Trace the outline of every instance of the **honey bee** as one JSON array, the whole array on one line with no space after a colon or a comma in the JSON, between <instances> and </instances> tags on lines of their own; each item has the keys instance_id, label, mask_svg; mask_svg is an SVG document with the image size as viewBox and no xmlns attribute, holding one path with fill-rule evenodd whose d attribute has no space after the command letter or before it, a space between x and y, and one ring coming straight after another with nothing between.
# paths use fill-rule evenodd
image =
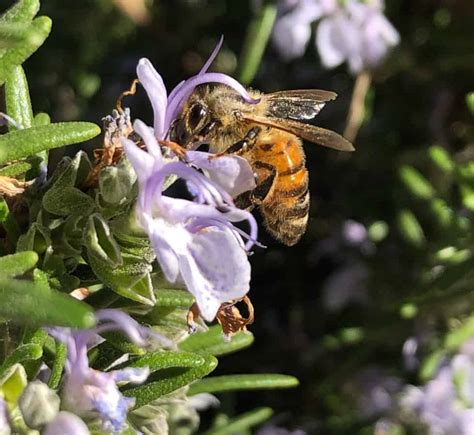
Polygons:
<instances>
[{"instance_id":1,"label":"honey bee","mask_svg":"<svg viewBox=\"0 0 474 435\"><path fill-rule=\"evenodd\" d=\"M305 165L305 157L301 139L341 151L354 151L352 144L340 135L332 131L306 123L317 115L327 102L335 99L337 95L333 92L320 90L289 90L266 94L254 90L248 91L252 97L261 100L256 104L246 103L234 89L223 85L203 85L195 89L184 105L179 116L172 125L170 131L170 139L189 149L194 149L203 144L208 144L210 152L220 155L233 154L241 156L249 162L255 174L256 188L239 196L235 203L241 208L251 208L258 206L267 229L274 238L289 246L296 244L305 232L308 223L309 209L308 172Z\"/></svg>"}]
</instances>

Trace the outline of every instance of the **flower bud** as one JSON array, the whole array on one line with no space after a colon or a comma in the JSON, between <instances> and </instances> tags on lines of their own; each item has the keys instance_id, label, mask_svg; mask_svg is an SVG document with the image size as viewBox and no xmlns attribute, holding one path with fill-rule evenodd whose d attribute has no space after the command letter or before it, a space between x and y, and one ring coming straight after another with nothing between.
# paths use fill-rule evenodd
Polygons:
<instances>
[{"instance_id":1,"label":"flower bud","mask_svg":"<svg viewBox=\"0 0 474 435\"><path fill-rule=\"evenodd\" d=\"M59 412L60 403L60 399L56 393L45 384L40 381L33 381L27 385L19 400L19 406L21 410L24 421L31 429L39 429L53 420Z\"/></svg>"}]
</instances>

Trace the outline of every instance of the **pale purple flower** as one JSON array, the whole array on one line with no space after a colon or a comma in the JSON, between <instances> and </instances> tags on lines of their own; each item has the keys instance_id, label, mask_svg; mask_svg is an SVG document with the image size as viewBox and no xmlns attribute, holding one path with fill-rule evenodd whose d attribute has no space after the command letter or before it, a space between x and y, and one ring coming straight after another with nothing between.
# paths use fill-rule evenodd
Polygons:
<instances>
[{"instance_id":1,"label":"pale purple flower","mask_svg":"<svg viewBox=\"0 0 474 435\"><path fill-rule=\"evenodd\" d=\"M166 279L172 283L183 282L188 290L194 295L203 318L209 321L213 320L220 305L224 302L242 297L249 291L250 269L247 252L256 241L257 229L255 220L249 212L238 209L233 205L232 196L246 191L253 187L254 179L250 168L245 160L238 157L227 156L209 160L209 154L195 151L188 152L189 162L206 171L209 177L202 174L194 168L180 161L165 162L152 130L137 119L134 124L134 129L143 139L149 152L144 151L129 140L123 140L126 154L135 170L139 181L139 194L136 207L136 214L138 222L148 235ZM176 176L186 181L189 189L194 197L193 201L168 196L162 192L165 181L168 176ZM247 221L250 227L249 235L234 226L232 222ZM248 239L246 244L243 237Z\"/></svg>"},{"instance_id":2,"label":"pale purple flower","mask_svg":"<svg viewBox=\"0 0 474 435\"><path fill-rule=\"evenodd\" d=\"M358 0L349 0L342 2L335 0L301 0L293 2L293 7L287 5L288 1L282 1L283 6L280 7L280 15L275 24L273 35L273 40L277 48L285 59L290 60L303 55L311 37L311 24L319 20L315 38L316 45L323 64L326 68L334 68L347 61L352 73L358 73L363 70L375 68L384 58L390 49L398 44L400 37L396 30L383 14L383 0L370 0L365 2Z\"/></svg>"},{"instance_id":3,"label":"pale purple flower","mask_svg":"<svg viewBox=\"0 0 474 435\"><path fill-rule=\"evenodd\" d=\"M134 124L134 129L144 140L148 153L142 150L129 140L123 139L126 154L137 174L139 185L139 194L136 209L137 220L149 237L162 270L167 280L173 283L182 282L195 297L203 318L209 321L213 320L220 305L230 300L241 298L249 291L250 267L247 252L256 241L257 229L255 220L251 214L235 207L232 198L255 187L253 171L246 160L237 156L222 156L214 159L209 153L193 151L187 153L188 164L178 161L167 161L163 156L158 141L167 138L171 124L179 114L183 104L197 86L206 83L219 83L234 88L247 102L256 103L241 84L227 75L206 72L220 48L222 39L199 73L176 86L168 96L162 78L147 59L141 59L137 67L137 74L149 97L154 110L154 128L150 129L138 119ZM192 201L171 197L163 193L165 182L171 176L184 180L193 197ZM249 225L249 234L234 226L233 222L246 221Z\"/></svg>"},{"instance_id":4,"label":"pale purple flower","mask_svg":"<svg viewBox=\"0 0 474 435\"><path fill-rule=\"evenodd\" d=\"M436 376L423 387L408 386L401 401L402 407L427 426L429 435L474 435L474 356L461 352L453 357L449 364L441 367Z\"/></svg>"},{"instance_id":5,"label":"pale purple flower","mask_svg":"<svg viewBox=\"0 0 474 435\"><path fill-rule=\"evenodd\" d=\"M128 382L137 384L144 382L148 376L149 372L148 368L128 368L106 372L102 372L89 367L87 355L88 347L98 343L98 334L114 330L121 330L135 343L141 346L148 345L150 339L157 339L169 345L169 341L148 329L141 326L136 321L126 314L117 310L105 309L96 312L98 326L85 330L75 330L60 327L48 328L48 332L54 337L67 345L67 359L65 367L65 375L61 389L61 407L85 419L100 419L104 430L111 432L120 432L124 425L128 409L134 405L135 399L124 397L117 388L117 383Z\"/></svg>"}]
</instances>

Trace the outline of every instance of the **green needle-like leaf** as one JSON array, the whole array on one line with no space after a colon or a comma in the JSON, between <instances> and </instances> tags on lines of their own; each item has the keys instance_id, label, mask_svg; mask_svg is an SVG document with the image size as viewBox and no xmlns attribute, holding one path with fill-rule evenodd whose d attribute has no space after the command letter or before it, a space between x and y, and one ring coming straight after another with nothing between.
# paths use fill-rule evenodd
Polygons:
<instances>
[{"instance_id":1,"label":"green needle-like leaf","mask_svg":"<svg viewBox=\"0 0 474 435\"><path fill-rule=\"evenodd\" d=\"M205 376L215 369L217 365L217 359L209 355L205 356L203 355L204 363L197 367L188 368L182 367L173 367L155 372L149 379L147 384L137 387L127 389L123 392L127 396L136 398L136 403L135 407L140 407L152 402L162 396L189 384L190 383Z\"/></svg>"},{"instance_id":2,"label":"green needle-like leaf","mask_svg":"<svg viewBox=\"0 0 474 435\"><path fill-rule=\"evenodd\" d=\"M40 4L39 0L19 0L10 8L3 14L0 17L0 22L4 23L7 22L30 22L35 16L40 8Z\"/></svg>"},{"instance_id":3,"label":"green needle-like leaf","mask_svg":"<svg viewBox=\"0 0 474 435\"><path fill-rule=\"evenodd\" d=\"M85 304L67 295L51 291L43 285L38 284L24 280L6 279L1 278L0 281L0 316L6 319L21 322L21 324L44 325L52 325L67 326L81 328L87 328L93 326L94 322L94 316L91 309Z\"/></svg>"},{"instance_id":4,"label":"green needle-like leaf","mask_svg":"<svg viewBox=\"0 0 474 435\"><path fill-rule=\"evenodd\" d=\"M5 95L7 114L11 117L24 128L30 128L33 123L33 114L27 80L23 68L20 66L14 66L8 73L6 77L5 90ZM17 129L11 124L8 129L13 130Z\"/></svg>"},{"instance_id":5,"label":"green needle-like leaf","mask_svg":"<svg viewBox=\"0 0 474 435\"><path fill-rule=\"evenodd\" d=\"M9 161L23 158L43 151L61 147L67 145L78 143L88 140L100 134L100 129L96 124L85 122L67 122L63 123L55 123L44 126L32 127L27 129L14 131L8 133L4 135L0 136L0 165Z\"/></svg>"},{"instance_id":6,"label":"green needle-like leaf","mask_svg":"<svg viewBox=\"0 0 474 435\"><path fill-rule=\"evenodd\" d=\"M270 418L273 414L273 409L266 407L261 407L240 415L240 416L233 418L221 427L211 429L206 432L206 435L216 435L239 434L244 433L254 427L261 424Z\"/></svg>"},{"instance_id":7,"label":"green needle-like leaf","mask_svg":"<svg viewBox=\"0 0 474 435\"><path fill-rule=\"evenodd\" d=\"M38 254L33 251L25 251L14 254L0 257L0 277L5 278L14 277L23 274L34 267L38 260Z\"/></svg>"},{"instance_id":8,"label":"green needle-like leaf","mask_svg":"<svg viewBox=\"0 0 474 435\"><path fill-rule=\"evenodd\" d=\"M163 307L181 307L188 308L192 305L194 301L194 297L188 292L182 290L172 289L159 288L157 291L157 299L156 306Z\"/></svg>"},{"instance_id":9,"label":"green needle-like leaf","mask_svg":"<svg viewBox=\"0 0 474 435\"><path fill-rule=\"evenodd\" d=\"M30 360L35 360L40 359L43 353L42 350L42 346L35 344L26 344L24 345L20 345L13 353L8 356L0 367L0 377L11 367L15 364Z\"/></svg>"},{"instance_id":10,"label":"green needle-like leaf","mask_svg":"<svg viewBox=\"0 0 474 435\"><path fill-rule=\"evenodd\" d=\"M292 388L299 385L299 380L292 376L277 374L249 374L245 375L233 375L212 377L200 380L191 385L187 395L193 395L204 392L211 393L230 391L250 390L263 389Z\"/></svg>"},{"instance_id":11,"label":"green needle-like leaf","mask_svg":"<svg viewBox=\"0 0 474 435\"><path fill-rule=\"evenodd\" d=\"M426 241L425 236L423 230L416 217L410 210L404 209L399 212L398 217L398 223L399 229L401 233L405 240L415 246L419 247L423 245Z\"/></svg>"},{"instance_id":12,"label":"green needle-like leaf","mask_svg":"<svg viewBox=\"0 0 474 435\"><path fill-rule=\"evenodd\" d=\"M60 342L56 341L56 351L50 377L48 381L48 386L54 389L58 387L62 375L66 360L67 352L66 345Z\"/></svg>"},{"instance_id":13,"label":"green needle-like leaf","mask_svg":"<svg viewBox=\"0 0 474 435\"><path fill-rule=\"evenodd\" d=\"M0 225L3 227L7 234L9 242L14 246L15 246L20 235L20 230L17 223L10 212L8 205L4 199L0 197Z\"/></svg>"},{"instance_id":14,"label":"green needle-like leaf","mask_svg":"<svg viewBox=\"0 0 474 435\"><path fill-rule=\"evenodd\" d=\"M186 351L211 354L211 355L218 356L234 352L249 346L253 343L254 339L253 335L249 332L239 332L232 336L230 340L226 340L222 333L222 328L218 325L213 326L207 331L203 333L196 333L190 336L180 344L180 348Z\"/></svg>"},{"instance_id":15,"label":"green needle-like leaf","mask_svg":"<svg viewBox=\"0 0 474 435\"><path fill-rule=\"evenodd\" d=\"M16 66L20 65L40 47L48 36L51 30L52 23L50 18L46 17L38 17L31 23L27 38L13 48L7 49L0 58L0 85L4 83L10 70Z\"/></svg>"},{"instance_id":16,"label":"green needle-like leaf","mask_svg":"<svg viewBox=\"0 0 474 435\"><path fill-rule=\"evenodd\" d=\"M127 367L133 367L135 368L148 366L151 372L172 367L201 367L205 362L205 358L202 356L194 353L186 352L175 352L160 351L149 353L130 362L132 363L127 363Z\"/></svg>"},{"instance_id":17,"label":"green needle-like leaf","mask_svg":"<svg viewBox=\"0 0 474 435\"><path fill-rule=\"evenodd\" d=\"M444 341L444 347L449 351L453 352L457 351L462 344L474 336L474 317L469 317L463 324L447 334Z\"/></svg>"}]
</instances>

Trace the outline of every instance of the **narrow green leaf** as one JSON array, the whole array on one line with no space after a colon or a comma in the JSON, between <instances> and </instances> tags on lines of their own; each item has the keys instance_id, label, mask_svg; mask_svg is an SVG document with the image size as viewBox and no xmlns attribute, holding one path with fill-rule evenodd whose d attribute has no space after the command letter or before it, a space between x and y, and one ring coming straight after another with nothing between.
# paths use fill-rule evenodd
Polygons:
<instances>
[{"instance_id":1,"label":"narrow green leaf","mask_svg":"<svg viewBox=\"0 0 474 435\"><path fill-rule=\"evenodd\" d=\"M56 341L56 351L53 363L51 370L51 374L48 382L48 386L53 389L57 388L59 385L64 368L66 360L67 354L67 348L65 344L60 342Z\"/></svg>"},{"instance_id":2,"label":"narrow green leaf","mask_svg":"<svg viewBox=\"0 0 474 435\"><path fill-rule=\"evenodd\" d=\"M23 69L21 66L15 66L6 74L5 91L6 108L7 114L11 117L24 128L30 128L33 123L33 114L30 97L27 79ZM16 130L15 126L11 125L9 127L10 131Z\"/></svg>"},{"instance_id":3,"label":"narrow green leaf","mask_svg":"<svg viewBox=\"0 0 474 435\"><path fill-rule=\"evenodd\" d=\"M23 274L34 267L38 261L38 254L33 251L26 251L22 252L19 252L15 254L0 257L0 277L7 278L17 276Z\"/></svg>"},{"instance_id":4,"label":"narrow green leaf","mask_svg":"<svg viewBox=\"0 0 474 435\"><path fill-rule=\"evenodd\" d=\"M40 6L39 0L19 0L3 14L0 17L0 22L30 22L36 15L39 10Z\"/></svg>"},{"instance_id":5,"label":"narrow green leaf","mask_svg":"<svg viewBox=\"0 0 474 435\"><path fill-rule=\"evenodd\" d=\"M26 345L21 345L11 354L7 357L0 367L0 377L2 377L6 371L15 364L30 360L36 360L42 357L42 346L35 344L24 344Z\"/></svg>"},{"instance_id":6,"label":"narrow green leaf","mask_svg":"<svg viewBox=\"0 0 474 435\"><path fill-rule=\"evenodd\" d=\"M22 174L26 173L32 166L30 163L26 162L18 162L2 168L0 168L0 176L15 177Z\"/></svg>"},{"instance_id":7,"label":"narrow green leaf","mask_svg":"<svg viewBox=\"0 0 474 435\"><path fill-rule=\"evenodd\" d=\"M206 435L217 435L240 434L245 432L256 426L261 424L270 418L273 414L273 409L266 407L261 407L240 415L230 420L223 426L211 429L206 432Z\"/></svg>"},{"instance_id":8,"label":"narrow green leaf","mask_svg":"<svg viewBox=\"0 0 474 435\"><path fill-rule=\"evenodd\" d=\"M84 303L76 300L70 296L49 290L45 286L24 280L4 279L0 279L0 316L6 319L10 319L21 324L42 325L52 325L67 326L81 328L87 328L93 326L95 320L92 310Z\"/></svg>"},{"instance_id":9,"label":"narrow green leaf","mask_svg":"<svg viewBox=\"0 0 474 435\"><path fill-rule=\"evenodd\" d=\"M36 51L43 43L50 33L52 23L50 18L46 17L40 17L33 20L30 26L27 39L18 44L13 48L7 49L1 58L0 69L0 84L4 83L10 70L15 66L20 65Z\"/></svg>"},{"instance_id":10,"label":"narrow green leaf","mask_svg":"<svg viewBox=\"0 0 474 435\"><path fill-rule=\"evenodd\" d=\"M250 24L247 33L240 61L241 69L238 80L245 84L249 84L253 79L258 70L273 27L274 22L277 14L276 5L272 4L266 4L260 11Z\"/></svg>"},{"instance_id":11,"label":"narrow green leaf","mask_svg":"<svg viewBox=\"0 0 474 435\"><path fill-rule=\"evenodd\" d=\"M30 156L39 152L85 141L90 139L100 134L100 129L97 125L86 122L66 122L62 123L55 123L44 126L32 127L27 129L10 132L0 136L0 164Z\"/></svg>"},{"instance_id":12,"label":"narrow green leaf","mask_svg":"<svg viewBox=\"0 0 474 435\"><path fill-rule=\"evenodd\" d=\"M181 307L188 308L192 305L194 301L194 297L188 292L181 290L175 289L157 288L157 299L156 306L163 307Z\"/></svg>"},{"instance_id":13,"label":"narrow green leaf","mask_svg":"<svg viewBox=\"0 0 474 435\"><path fill-rule=\"evenodd\" d=\"M123 392L127 396L136 398L136 402L135 407L138 408L154 401L162 396L189 384L192 382L205 376L215 369L217 365L217 359L209 355L203 355L204 362L201 366L189 368L183 367L173 367L155 372L150 377L145 385L127 389Z\"/></svg>"},{"instance_id":14,"label":"narrow green leaf","mask_svg":"<svg viewBox=\"0 0 474 435\"><path fill-rule=\"evenodd\" d=\"M179 345L181 349L186 351L211 354L211 355L218 356L234 352L247 347L253 343L254 339L253 334L241 331L232 336L230 340L226 340L222 333L222 328L218 325L213 325L208 331L201 333L195 333L191 335Z\"/></svg>"},{"instance_id":15,"label":"narrow green leaf","mask_svg":"<svg viewBox=\"0 0 474 435\"><path fill-rule=\"evenodd\" d=\"M437 350L424 359L424 360L419 371L419 377L423 383L428 381L434 376L443 360L445 358L446 354L444 350Z\"/></svg>"},{"instance_id":16,"label":"narrow green leaf","mask_svg":"<svg viewBox=\"0 0 474 435\"><path fill-rule=\"evenodd\" d=\"M410 192L416 197L422 199L430 199L434 197L435 191L433 187L429 182L419 171L414 168L410 166L402 166L399 171L400 178Z\"/></svg>"},{"instance_id":17,"label":"narrow green leaf","mask_svg":"<svg viewBox=\"0 0 474 435\"><path fill-rule=\"evenodd\" d=\"M136 368L141 367L149 367L151 373L159 370L166 369L172 367L184 367L188 368L193 367L199 367L204 365L206 361L204 357L195 353L185 352L156 351L148 353L143 356L131 361L125 365Z\"/></svg>"},{"instance_id":18,"label":"narrow green leaf","mask_svg":"<svg viewBox=\"0 0 474 435\"><path fill-rule=\"evenodd\" d=\"M455 168L455 164L448 152L444 148L440 146L433 146L429 148L429 155L432 161L443 171L447 173L452 173Z\"/></svg>"},{"instance_id":19,"label":"narrow green leaf","mask_svg":"<svg viewBox=\"0 0 474 435\"><path fill-rule=\"evenodd\" d=\"M251 390L262 389L293 388L299 385L299 380L292 376L277 374L249 374L245 375L233 375L219 376L203 379L196 382L191 385L187 395L193 395L204 392L211 393L215 393L229 391Z\"/></svg>"},{"instance_id":20,"label":"narrow green leaf","mask_svg":"<svg viewBox=\"0 0 474 435\"><path fill-rule=\"evenodd\" d=\"M425 236L423 231L416 217L410 210L404 209L399 212L398 217L398 223L399 229L402 235L406 241L413 245L418 247L422 246L425 242Z\"/></svg>"}]
</instances>

